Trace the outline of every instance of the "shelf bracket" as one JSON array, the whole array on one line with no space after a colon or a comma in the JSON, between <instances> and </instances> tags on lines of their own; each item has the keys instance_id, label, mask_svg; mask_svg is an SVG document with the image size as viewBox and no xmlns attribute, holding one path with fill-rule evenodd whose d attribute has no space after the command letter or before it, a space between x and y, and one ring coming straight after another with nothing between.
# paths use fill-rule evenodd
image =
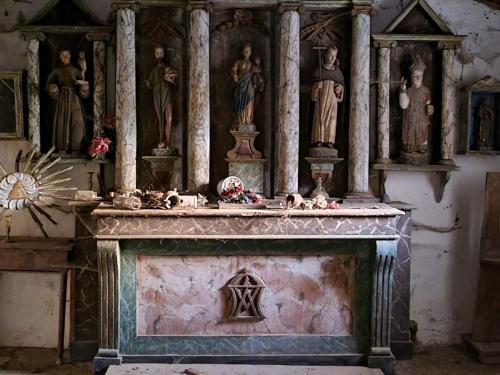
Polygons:
<instances>
[{"instance_id":1,"label":"shelf bracket","mask_svg":"<svg viewBox=\"0 0 500 375\"><path fill-rule=\"evenodd\" d=\"M436 171L435 173L434 190L434 194L436 203L440 203L442 200L444 193L445 188L450 179L451 175L451 172L447 171Z\"/></svg>"}]
</instances>

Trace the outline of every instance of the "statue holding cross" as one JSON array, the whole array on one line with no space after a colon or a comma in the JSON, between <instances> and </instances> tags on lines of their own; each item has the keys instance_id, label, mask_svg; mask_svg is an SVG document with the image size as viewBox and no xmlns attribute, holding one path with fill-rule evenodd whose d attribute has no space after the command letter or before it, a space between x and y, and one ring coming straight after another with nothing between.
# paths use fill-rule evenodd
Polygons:
<instances>
[{"instance_id":1,"label":"statue holding cross","mask_svg":"<svg viewBox=\"0 0 500 375\"><path fill-rule=\"evenodd\" d=\"M311 143L313 147L326 147L334 150L338 112L338 103L343 101L345 88L343 75L339 67L340 63L337 57L339 52L337 47L333 45L326 47L313 47L319 52L319 65L314 74L314 83L311 90L311 99L315 104L311 138ZM323 55L321 50L325 50Z\"/></svg>"}]
</instances>

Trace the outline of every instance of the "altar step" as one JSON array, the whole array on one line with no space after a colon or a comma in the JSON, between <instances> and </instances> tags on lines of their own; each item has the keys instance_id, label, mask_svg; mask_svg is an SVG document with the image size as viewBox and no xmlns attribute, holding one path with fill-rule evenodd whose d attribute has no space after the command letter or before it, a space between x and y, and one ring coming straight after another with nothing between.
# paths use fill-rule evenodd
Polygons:
<instances>
[{"instance_id":1,"label":"altar step","mask_svg":"<svg viewBox=\"0 0 500 375\"><path fill-rule=\"evenodd\" d=\"M345 366L285 366L263 365L192 365L186 364L182 365L160 364L124 364L119 366L110 366L105 375L383 375L382 371L378 369L370 369L365 367Z\"/></svg>"}]
</instances>

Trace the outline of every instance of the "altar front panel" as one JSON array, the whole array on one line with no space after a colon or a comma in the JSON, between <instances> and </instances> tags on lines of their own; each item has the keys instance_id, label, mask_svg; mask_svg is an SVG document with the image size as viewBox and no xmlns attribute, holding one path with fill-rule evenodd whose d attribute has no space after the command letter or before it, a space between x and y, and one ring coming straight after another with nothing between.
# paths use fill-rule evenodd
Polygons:
<instances>
[{"instance_id":1,"label":"altar front panel","mask_svg":"<svg viewBox=\"0 0 500 375\"><path fill-rule=\"evenodd\" d=\"M352 299L355 258L350 255L292 256L149 256L139 255L136 260L137 290L137 336L160 335L238 335L243 334L282 335L352 335ZM231 277L243 268L256 273L265 283L260 304L265 320L251 322L232 321L227 319L227 310L230 300L226 285Z\"/></svg>"},{"instance_id":2,"label":"altar front panel","mask_svg":"<svg viewBox=\"0 0 500 375\"><path fill-rule=\"evenodd\" d=\"M119 242L121 250L120 305L120 355L206 356L291 355L327 355L338 354L359 356L367 352L369 345L371 293L371 267L374 241L280 240L124 240ZM230 322L226 320L227 297L224 293L224 286L243 267L256 274L266 283L260 303L265 319L258 322Z\"/></svg>"}]
</instances>

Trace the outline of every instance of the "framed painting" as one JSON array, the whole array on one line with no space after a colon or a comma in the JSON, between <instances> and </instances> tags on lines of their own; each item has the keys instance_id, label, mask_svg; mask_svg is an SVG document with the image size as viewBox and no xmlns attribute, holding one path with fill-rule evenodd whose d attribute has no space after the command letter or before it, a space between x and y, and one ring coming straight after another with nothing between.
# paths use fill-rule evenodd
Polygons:
<instances>
[{"instance_id":1,"label":"framed painting","mask_svg":"<svg viewBox=\"0 0 500 375\"><path fill-rule=\"evenodd\" d=\"M23 109L21 85L22 73L18 72L0 71L0 138L19 138L23 137Z\"/></svg>"},{"instance_id":2,"label":"framed painting","mask_svg":"<svg viewBox=\"0 0 500 375\"><path fill-rule=\"evenodd\" d=\"M468 104L463 107L463 113L465 136L465 143L462 139L462 149L465 148L465 154L500 154L500 82L492 77L488 76L464 88L464 102Z\"/></svg>"}]
</instances>

